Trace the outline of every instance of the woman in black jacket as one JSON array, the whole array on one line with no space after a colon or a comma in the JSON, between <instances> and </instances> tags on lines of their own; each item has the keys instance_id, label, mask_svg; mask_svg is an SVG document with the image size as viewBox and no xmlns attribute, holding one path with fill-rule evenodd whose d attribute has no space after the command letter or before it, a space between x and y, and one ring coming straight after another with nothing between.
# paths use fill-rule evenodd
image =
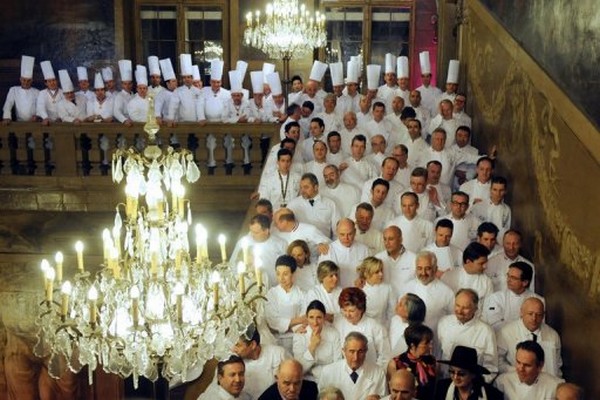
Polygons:
<instances>
[{"instance_id":1,"label":"woman in black jacket","mask_svg":"<svg viewBox=\"0 0 600 400\"><path fill-rule=\"evenodd\" d=\"M482 375L491 373L487 369L477 364L477 353L475 349L463 346L456 346L452 354L451 359L446 361L442 360L437 362L449 365L449 373L451 378L444 379L437 382L434 400L503 400L504 397L502 392L485 382Z\"/></svg>"}]
</instances>

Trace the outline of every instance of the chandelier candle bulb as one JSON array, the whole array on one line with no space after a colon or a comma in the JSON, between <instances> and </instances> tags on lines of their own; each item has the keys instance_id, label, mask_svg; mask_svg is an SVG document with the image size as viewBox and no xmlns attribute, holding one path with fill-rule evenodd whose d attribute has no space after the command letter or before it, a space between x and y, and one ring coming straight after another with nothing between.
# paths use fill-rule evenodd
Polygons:
<instances>
[{"instance_id":1,"label":"chandelier candle bulb","mask_svg":"<svg viewBox=\"0 0 600 400\"><path fill-rule=\"evenodd\" d=\"M197 224L195 228L196 237L197 253L197 261L199 262L206 259L208 257L207 244L207 237L208 235L206 230L202 224Z\"/></svg>"},{"instance_id":2,"label":"chandelier candle bulb","mask_svg":"<svg viewBox=\"0 0 600 400\"><path fill-rule=\"evenodd\" d=\"M97 320L97 310L96 306L98 297L98 292L95 286L91 286L88 292L89 309L90 317L90 324L95 325Z\"/></svg>"},{"instance_id":3,"label":"chandelier candle bulb","mask_svg":"<svg viewBox=\"0 0 600 400\"><path fill-rule=\"evenodd\" d=\"M118 251L114 246L111 250L111 254L109 264L112 268L114 276L115 279L119 279L121 278L119 261L119 253Z\"/></svg>"},{"instance_id":4,"label":"chandelier candle bulb","mask_svg":"<svg viewBox=\"0 0 600 400\"><path fill-rule=\"evenodd\" d=\"M137 217L138 202L138 198L139 194L135 184L131 183L128 183L125 188L126 196L126 215L129 220L135 220Z\"/></svg>"},{"instance_id":5,"label":"chandelier candle bulb","mask_svg":"<svg viewBox=\"0 0 600 400\"><path fill-rule=\"evenodd\" d=\"M104 262L107 266L110 254L110 250L112 246L112 240L110 230L107 228L105 228L102 233L103 245L103 256Z\"/></svg>"},{"instance_id":6,"label":"chandelier candle bulb","mask_svg":"<svg viewBox=\"0 0 600 400\"><path fill-rule=\"evenodd\" d=\"M245 265L248 265L250 260L249 253L249 243L247 238L245 237L243 237L241 241L241 245L243 254L243 261Z\"/></svg>"},{"instance_id":7,"label":"chandelier candle bulb","mask_svg":"<svg viewBox=\"0 0 600 400\"><path fill-rule=\"evenodd\" d=\"M221 279L219 274L217 271L213 271L211 278L213 293L213 300L214 310L216 311L218 310L219 294L219 284Z\"/></svg>"},{"instance_id":8,"label":"chandelier candle bulb","mask_svg":"<svg viewBox=\"0 0 600 400\"><path fill-rule=\"evenodd\" d=\"M118 227L114 227L112 231L114 245L112 246L111 251L116 250L117 254L117 258L121 251L120 238L121 233L119 228Z\"/></svg>"},{"instance_id":9,"label":"chandelier candle bulb","mask_svg":"<svg viewBox=\"0 0 600 400\"><path fill-rule=\"evenodd\" d=\"M46 270L45 274L47 283L46 288L46 300L50 303L52 302L53 298L53 287L55 276L55 272L54 268L50 267Z\"/></svg>"},{"instance_id":10,"label":"chandelier candle bulb","mask_svg":"<svg viewBox=\"0 0 600 400\"><path fill-rule=\"evenodd\" d=\"M239 285L238 283L240 295L243 299L243 297L246 291L245 284L245 278L244 276L246 272L246 266L245 262L241 261L237 263L237 269L239 280Z\"/></svg>"},{"instance_id":11,"label":"chandelier candle bulb","mask_svg":"<svg viewBox=\"0 0 600 400\"><path fill-rule=\"evenodd\" d=\"M180 218L183 219L184 217L185 210L184 203L185 192L185 188L180 184L178 187L178 193L179 191L178 198L178 213Z\"/></svg>"},{"instance_id":12,"label":"chandelier candle bulb","mask_svg":"<svg viewBox=\"0 0 600 400\"><path fill-rule=\"evenodd\" d=\"M182 283L178 282L175 286L174 288L174 292L176 296L176 314L178 323L182 323L183 321L183 312L182 305L183 295L185 291L185 289Z\"/></svg>"},{"instance_id":13,"label":"chandelier candle bulb","mask_svg":"<svg viewBox=\"0 0 600 400\"><path fill-rule=\"evenodd\" d=\"M151 275L154 280L157 276L158 270L158 252L155 250L151 250Z\"/></svg>"},{"instance_id":14,"label":"chandelier candle bulb","mask_svg":"<svg viewBox=\"0 0 600 400\"><path fill-rule=\"evenodd\" d=\"M69 300L71 293L72 289L72 285L69 281L65 281L62 285L61 290L61 315L64 319L68 315L69 305Z\"/></svg>"},{"instance_id":15,"label":"chandelier candle bulb","mask_svg":"<svg viewBox=\"0 0 600 400\"><path fill-rule=\"evenodd\" d=\"M219 246L220 244L221 258L222 262L225 263L227 259L226 248L226 238L224 234L219 234L218 238Z\"/></svg>"},{"instance_id":16,"label":"chandelier candle bulb","mask_svg":"<svg viewBox=\"0 0 600 400\"><path fill-rule=\"evenodd\" d=\"M44 288L45 292L47 290L48 282L46 271L50 268L50 265L47 259L43 259L41 262L41 268L44 279Z\"/></svg>"},{"instance_id":17,"label":"chandelier candle bulb","mask_svg":"<svg viewBox=\"0 0 600 400\"><path fill-rule=\"evenodd\" d=\"M180 248L179 247L176 251L175 262L175 266L176 276L178 277L180 276L183 253L183 250Z\"/></svg>"},{"instance_id":18,"label":"chandelier candle bulb","mask_svg":"<svg viewBox=\"0 0 600 400\"><path fill-rule=\"evenodd\" d=\"M132 301L131 309L133 325L136 329L139 323L139 300L140 294L139 290L137 286L133 286L130 290L130 297Z\"/></svg>"},{"instance_id":19,"label":"chandelier candle bulb","mask_svg":"<svg viewBox=\"0 0 600 400\"><path fill-rule=\"evenodd\" d=\"M84 247L83 242L79 241L78 240L75 244L75 248L77 256L77 265L79 273L84 272L83 254L83 251Z\"/></svg>"},{"instance_id":20,"label":"chandelier candle bulb","mask_svg":"<svg viewBox=\"0 0 600 400\"><path fill-rule=\"evenodd\" d=\"M173 213L178 214L178 209L179 201L178 197L179 193L178 190L180 184L174 182L172 185L171 190L171 201L172 205Z\"/></svg>"},{"instance_id":21,"label":"chandelier candle bulb","mask_svg":"<svg viewBox=\"0 0 600 400\"><path fill-rule=\"evenodd\" d=\"M63 274L63 266L64 258L62 252L58 251L55 255L56 269L56 274L57 282L60 284L62 282Z\"/></svg>"}]
</instances>

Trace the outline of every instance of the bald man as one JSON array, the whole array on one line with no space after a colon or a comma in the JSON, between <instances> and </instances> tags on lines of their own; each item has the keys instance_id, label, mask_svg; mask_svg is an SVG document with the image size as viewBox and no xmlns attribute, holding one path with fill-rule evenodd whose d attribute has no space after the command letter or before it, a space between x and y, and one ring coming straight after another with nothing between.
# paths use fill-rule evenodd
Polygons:
<instances>
[{"instance_id":1,"label":"bald man","mask_svg":"<svg viewBox=\"0 0 600 400\"><path fill-rule=\"evenodd\" d=\"M416 391L414 375L407 369L401 369L394 372L390 378L389 383L388 383L390 395L382 398L382 400L415 400Z\"/></svg>"},{"instance_id":2,"label":"bald man","mask_svg":"<svg viewBox=\"0 0 600 400\"><path fill-rule=\"evenodd\" d=\"M267 389L257 400L289 400L312 399L316 399L318 395L318 390L317 386L314 382L303 379L303 368L299 361L292 359L288 359L281 363L276 374L276 382Z\"/></svg>"},{"instance_id":3,"label":"bald man","mask_svg":"<svg viewBox=\"0 0 600 400\"><path fill-rule=\"evenodd\" d=\"M555 400L584 400L584 392L582 388L572 383L563 382L557 386L556 395Z\"/></svg>"},{"instance_id":4,"label":"bald man","mask_svg":"<svg viewBox=\"0 0 600 400\"><path fill-rule=\"evenodd\" d=\"M337 239L329 245L327 251L322 253L318 260L319 263L326 260L330 260L336 263L340 269L340 288L353 286L354 282L357 277L356 268L369 254L369 250L367 246L359 242L355 241L356 229L354 222L347 218L343 218L338 222L336 227Z\"/></svg>"},{"instance_id":5,"label":"bald man","mask_svg":"<svg viewBox=\"0 0 600 400\"><path fill-rule=\"evenodd\" d=\"M541 345L545 354L545 361L542 371L561 378L562 374L561 340L559 334L551 327L544 322L545 312L545 307L543 302L539 298L530 297L521 304L520 319L512 321L503 326L497 333L497 341L500 372L507 372L515 369L516 345L521 342L527 340L533 340Z\"/></svg>"}]
</instances>

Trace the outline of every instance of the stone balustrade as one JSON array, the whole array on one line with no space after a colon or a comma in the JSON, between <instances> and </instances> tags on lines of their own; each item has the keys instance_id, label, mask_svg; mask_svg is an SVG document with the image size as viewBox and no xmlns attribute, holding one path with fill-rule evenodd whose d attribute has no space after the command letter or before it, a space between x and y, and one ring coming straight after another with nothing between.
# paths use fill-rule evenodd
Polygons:
<instances>
[{"instance_id":1,"label":"stone balustrade","mask_svg":"<svg viewBox=\"0 0 600 400\"><path fill-rule=\"evenodd\" d=\"M112 151L117 148L127 148L133 146L140 150L146 145L147 137L143 130L143 124L135 124L130 127L119 124L83 123L79 125L60 123L43 126L38 123L13 123L7 126L0 126L0 175L53 176L57 177L80 176L109 175ZM211 175L260 175L260 168L269 150L270 139L278 134L279 126L274 124L207 124L203 126L192 123L181 123L174 127L162 127L157 136L160 146L184 147L192 151L202 172Z\"/></svg>"}]
</instances>

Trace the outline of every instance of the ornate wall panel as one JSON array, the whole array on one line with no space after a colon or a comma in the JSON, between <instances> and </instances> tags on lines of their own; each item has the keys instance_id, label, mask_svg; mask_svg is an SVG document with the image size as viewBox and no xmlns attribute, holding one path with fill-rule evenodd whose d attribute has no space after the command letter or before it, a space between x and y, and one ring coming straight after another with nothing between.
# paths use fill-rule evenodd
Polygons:
<instances>
[{"instance_id":1,"label":"ornate wall panel","mask_svg":"<svg viewBox=\"0 0 600 400\"><path fill-rule=\"evenodd\" d=\"M599 398L600 385L594 378L599 366L600 344L590 342L586 338L600 330L598 306L600 302L600 250L599 219L595 210L600 200L600 169L598 161L598 140L600 134L591 122L571 104L565 105L568 100L560 89L478 2L467 1L466 20L463 26L467 84L477 138L481 145L496 143L499 149L498 173L507 176L511 185L509 189L516 227L524 232L526 250L535 261L538 283L547 299L549 323L559 330L563 338L566 377L587 387L591 398ZM581 369L578 365L586 365L591 368Z\"/></svg>"}]
</instances>

